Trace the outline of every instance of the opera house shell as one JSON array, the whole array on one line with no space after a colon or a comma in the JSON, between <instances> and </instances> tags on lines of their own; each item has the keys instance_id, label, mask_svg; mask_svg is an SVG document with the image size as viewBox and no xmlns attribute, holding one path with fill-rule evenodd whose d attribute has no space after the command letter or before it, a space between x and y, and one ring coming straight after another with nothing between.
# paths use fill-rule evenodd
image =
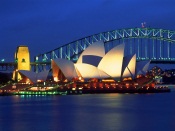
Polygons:
<instances>
[{"instance_id":1,"label":"opera house shell","mask_svg":"<svg viewBox=\"0 0 175 131\"><path fill-rule=\"evenodd\" d=\"M51 61L52 70L54 81L65 81L63 80L71 81L74 79L86 81L93 78L102 80L103 79L112 79L116 81L121 81L125 78L129 78L134 79L139 74L145 74L148 69L150 62L151 61L144 61L136 62L136 54L127 56L124 56L124 52L125 44L121 44L116 46L109 51L107 52L105 51L104 42L102 41L98 41L87 47L80 55L76 63L73 62L69 60L65 59L58 58Z\"/></svg>"},{"instance_id":2,"label":"opera house shell","mask_svg":"<svg viewBox=\"0 0 175 131\"><path fill-rule=\"evenodd\" d=\"M36 83L40 81L46 81L47 78L49 73L49 70L44 71L37 73L31 71L25 70L20 70L18 71L20 75L21 75L23 79L20 81L25 81L25 83Z\"/></svg>"}]
</instances>

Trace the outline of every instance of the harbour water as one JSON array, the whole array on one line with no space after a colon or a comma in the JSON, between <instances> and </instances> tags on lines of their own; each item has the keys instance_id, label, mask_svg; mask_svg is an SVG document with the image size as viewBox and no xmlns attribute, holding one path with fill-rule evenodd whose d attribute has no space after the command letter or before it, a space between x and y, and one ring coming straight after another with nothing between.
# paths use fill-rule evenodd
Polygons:
<instances>
[{"instance_id":1,"label":"harbour water","mask_svg":"<svg viewBox=\"0 0 175 131\"><path fill-rule=\"evenodd\" d=\"M169 93L161 93L139 94L91 94L59 96L8 96L0 97L0 131L66 131L175 131L175 89L173 85L170 87L173 91Z\"/></svg>"}]
</instances>

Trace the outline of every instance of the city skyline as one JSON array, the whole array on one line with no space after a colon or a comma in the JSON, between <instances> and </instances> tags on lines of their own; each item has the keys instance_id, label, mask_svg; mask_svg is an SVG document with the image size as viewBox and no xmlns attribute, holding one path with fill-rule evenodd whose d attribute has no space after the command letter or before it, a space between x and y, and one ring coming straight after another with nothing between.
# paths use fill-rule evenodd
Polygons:
<instances>
[{"instance_id":1,"label":"city skyline","mask_svg":"<svg viewBox=\"0 0 175 131\"><path fill-rule=\"evenodd\" d=\"M1 36L0 43L3 45L0 50L0 59L5 58L8 62L14 60L14 56L16 48L20 45L24 45L28 46L31 56L31 62L34 58L38 54L46 52L59 47L72 41L91 35L102 32L107 31L124 28L128 28L141 27L144 22L146 27L159 28L173 30L175 29L175 20L172 15L175 11L173 5L174 1L170 0L168 2L164 0L160 2L156 0L154 1L149 0L147 1L140 1L136 0L132 1L126 0L122 1L104 0L102 1L96 0L92 2L90 1L85 1L81 2L80 0L72 1L66 0L68 1L35 1L29 0L24 2L19 0L18 1L4 0L1 5L0 17L2 18L0 26L0 32Z\"/></svg>"}]
</instances>

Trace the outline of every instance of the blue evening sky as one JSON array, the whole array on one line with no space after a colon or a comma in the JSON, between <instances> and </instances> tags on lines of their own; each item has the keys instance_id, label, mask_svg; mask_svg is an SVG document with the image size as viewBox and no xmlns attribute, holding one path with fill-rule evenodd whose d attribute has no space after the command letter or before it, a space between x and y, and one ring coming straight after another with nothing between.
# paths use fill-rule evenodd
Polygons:
<instances>
[{"instance_id":1,"label":"blue evening sky","mask_svg":"<svg viewBox=\"0 0 175 131\"><path fill-rule=\"evenodd\" d=\"M50 51L60 46L83 37L97 33L108 31L116 29L137 27L141 27L141 22L146 22L148 26L155 28L161 28L166 29L175 30L175 0L0 0L0 45L1 43L0 52L0 59L5 58L9 62L14 60L14 54L17 46L22 45L28 45L31 55L31 61L33 61L33 57L38 54Z\"/></svg>"}]
</instances>

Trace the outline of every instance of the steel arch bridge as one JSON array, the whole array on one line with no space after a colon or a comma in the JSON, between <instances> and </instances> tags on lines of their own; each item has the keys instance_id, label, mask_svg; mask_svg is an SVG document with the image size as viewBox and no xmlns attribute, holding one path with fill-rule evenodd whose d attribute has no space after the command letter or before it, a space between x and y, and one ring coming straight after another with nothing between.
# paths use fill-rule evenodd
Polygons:
<instances>
[{"instance_id":1,"label":"steel arch bridge","mask_svg":"<svg viewBox=\"0 0 175 131\"><path fill-rule=\"evenodd\" d=\"M105 49L108 51L109 50L115 46L122 43L125 43L125 55L136 54L137 58L137 61L147 60L151 60L152 63L175 63L175 31L162 29L154 28L127 28L125 29L121 29L104 32L85 37L69 43L57 48L45 53L39 55L34 58L35 63L40 63L45 62L45 64L50 63L51 59L62 58L63 58L74 61L75 62L78 58L78 57L81 53L83 51L90 45L95 42L100 41L104 41L105 45Z\"/></svg>"}]
</instances>

